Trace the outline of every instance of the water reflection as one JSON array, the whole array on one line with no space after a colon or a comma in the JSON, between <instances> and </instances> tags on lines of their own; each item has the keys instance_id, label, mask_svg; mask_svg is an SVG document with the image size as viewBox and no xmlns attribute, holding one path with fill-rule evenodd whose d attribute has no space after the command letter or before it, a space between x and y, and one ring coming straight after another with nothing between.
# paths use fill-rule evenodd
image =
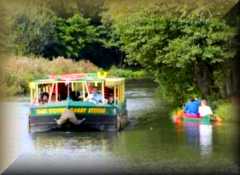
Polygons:
<instances>
[{"instance_id":1,"label":"water reflection","mask_svg":"<svg viewBox=\"0 0 240 175\"><path fill-rule=\"evenodd\" d=\"M187 138L187 143L197 150L200 150L201 157L202 156L210 155L212 152L212 125L195 123L190 122L186 122L185 124L184 122L184 126Z\"/></svg>"},{"instance_id":2,"label":"water reflection","mask_svg":"<svg viewBox=\"0 0 240 175\"><path fill-rule=\"evenodd\" d=\"M200 136L200 143L201 155L208 155L208 154L212 153L212 125L208 125L200 124L199 130Z\"/></svg>"},{"instance_id":3,"label":"water reflection","mask_svg":"<svg viewBox=\"0 0 240 175\"><path fill-rule=\"evenodd\" d=\"M198 148L200 143L199 142L200 139L198 138L200 137L199 134L199 124L197 123L187 122L183 124L185 125L184 126L187 138L187 142L188 144Z\"/></svg>"},{"instance_id":4,"label":"water reflection","mask_svg":"<svg viewBox=\"0 0 240 175\"><path fill-rule=\"evenodd\" d=\"M86 152L103 152L110 151L112 150L112 146L117 136L118 133L98 133L92 132L89 133L85 132L81 133L63 132L51 132L47 133L37 133L33 134L33 140L34 152L42 152L49 153L53 154L61 152L73 152L76 154Z\"/></svg>"}]
</instances>

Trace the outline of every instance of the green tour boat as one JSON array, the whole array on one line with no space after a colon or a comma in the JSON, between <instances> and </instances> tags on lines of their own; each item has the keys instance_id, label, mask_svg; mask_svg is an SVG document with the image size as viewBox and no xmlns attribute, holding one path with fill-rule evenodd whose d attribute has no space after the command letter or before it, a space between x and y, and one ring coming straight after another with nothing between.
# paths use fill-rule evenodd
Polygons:
<instances>
[{"instance_id":1,"label":"green tour boat","mask_svg":"<svg viewBox=\"0 0 240 175\"><path fill-rule=\"evenodd\" d=\"M117 77L108 77L106 72L100 72L96 73L81 73L58 75L50 75L44 79L40 79L29 83L31 104L29 119L29 128L31 132L65 128L72 129L92 129L102 131L118 131L125 127L128 124L125 94L125 79Z\"/></svg>"}]
</instances>

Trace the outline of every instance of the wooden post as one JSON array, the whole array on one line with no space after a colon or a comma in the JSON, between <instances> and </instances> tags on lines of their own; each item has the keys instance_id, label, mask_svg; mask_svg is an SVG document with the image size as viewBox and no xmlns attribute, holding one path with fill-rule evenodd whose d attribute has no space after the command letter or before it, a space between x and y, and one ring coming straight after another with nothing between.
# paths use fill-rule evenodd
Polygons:
<instances>
[{"instance_id":1,"label":"wooden post","mask_svg":"<svg viewBox=\"0 0 240 175\"><path fill-rule=\"evenodd\" d=\"M52 82L51 90L50 90L48 102L52 101L51 100L54 87L54 84Z\"/></svg>"},{"instance_id":2,"label":"wooden post","mask_svg":"<svg viewBox=\"0 0 240 175\"><path fill-rule=\"evenodd\" d=\"M84 82L82 82L82 89L83 97L83 101L85 101L85 91Z\"/></svg>"},{"instance_id":3,"label":"wooden post","mask_svg":"<svg viewBox=\"0 0 240 175\"><path fill-rule=\"evenodd\" d=\"M86 81L85 83L86 89L89 96L89 89Z\"/></svg>"},{"instance_id":4,"label":"wooden post","mask_svg":"<svg viewBox=\"0 0 240 175\"><path fill-rule=\"evenodd\" d=\"M124 82L122 82L122 95L121 93L122 97L122 102L124 102Z\"/></svg>"},{"instance_id":5,"label":"wooden post","mask_svg":"<svg viewBox=\"0 0 240 175\"><path fill-rule=\"evenodd\" d=\"M105 96L104 93L104 80L102 83L102 103L104 103Z\"/></svg>"},{"instance_id":6,"label":"wooden post","mask_svg":"<svg viewBox=\"0 0 240 175\"><path fill-rule=\"evenodd\" d=\"M67 86L67 99L71 98L70 97L70 83L68 83Z\"/></svg>"},{"instance_id":7,"label":"wooden post","mask_svg":"<svg viewBox=\"0 0 240 175\"><path fill-rule=\"evenodd\" d=\"M120 85L116 86L118 87L118 102L120 102Z\"/></svg>"},{"instance_id":8,"label":"wooden post","mask_svg":"<svg viewBox=\"0 0 240 175\"><path fill-rule=\"evenodd\" d=\"M39 104L39 97L38 84L36 84L36 92L37 96L36 94L37 101L37 104Z\"/></svg>"},{"instance_id":9,"label":"wooden post","mask_svg":"<svg viewBox=\"0 0 240 175\"><path fill-rule=\"evenodd\" d=\"M122 103L123 101L123 84L121 84L121 93Z\"/></svg>"},{"instance_id":10,"label":"wooden post","mask_svg":"<svg viewBox=\"0 0 240 175\"><path fill-rule=\"evenodd\" d=\"M55 92L56 102L58 101L58 83L56 82L55 88Z\"/></svg>"},{"instance_id":11,"label":"wooden post","mask_svg":"<svg viewBox=\"0 0 240 175\"><path fill-rule=\"evenodd\" d=\"M33 89L31 87L30 92L31 104L33 103Z\"/></svg>"},{"instance_id":12,"label":"wooden post","mask_svg":"<svg viewBox=\"0 0 240 175\"><path fill-rule=\"evenodd\" d=\"M122 84L120 84L119 87L120 87L119 92L119 98L122 103Z\"/></svg>"}]
</instances>

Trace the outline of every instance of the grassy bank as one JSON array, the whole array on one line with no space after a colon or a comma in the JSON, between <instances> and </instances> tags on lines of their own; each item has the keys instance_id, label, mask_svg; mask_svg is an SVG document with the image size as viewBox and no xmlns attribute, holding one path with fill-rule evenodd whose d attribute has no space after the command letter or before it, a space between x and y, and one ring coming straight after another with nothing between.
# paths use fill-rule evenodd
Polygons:
<instances>
[{"instance_id":1,"label":"grassy bank","mask_svg":"<svg viewBox=\"0 0 240 175\"><path fill-rule=\"evenodd\" d=\"M62 74L66 73L89 72L96 72L102 70L87 60L75 61L61 57L56 58L52 60L48 60L40 57L20 57L12 56L5 60L1 65L1 72L2 70L0 81L1 81L0 86L1 90L4 96L13 96L24 95L28 94L29 90L28 85L29 81L36 79L41 78L49 74ZM145 77L144 71L139 70L121 69L116 67L112 67L108 72L108 76L119 76L124 77L127 79L136 79Z\"/></svg>"},{"instance_id":2,"label":"grassy bank","mask_svg":"<svg viewBox=\"0 0 240 175\"><path fill-rule=\"evenodd\" d=\"M233 122L237 122L238 120L237 116L235 111L238 111L234 108L236 108L230 101L224 100L226 101L222 101L217 104L215 109L214 110L214 114L217 116L221 117L224 120L222 121Z\"/></svg>"},{"instance_id":3,"label":"grassy bank","mask_svg":"<svg viewBox=\"0 0 240 175\"><path fill-rule=\"evenodd\" d=\"M150 78L144 70L138 70L124 69L118 68L114 66L108 71L108 73L110 76L114 76L125 77L127 79L137 79Z\"/></svg>"}]
</instances>

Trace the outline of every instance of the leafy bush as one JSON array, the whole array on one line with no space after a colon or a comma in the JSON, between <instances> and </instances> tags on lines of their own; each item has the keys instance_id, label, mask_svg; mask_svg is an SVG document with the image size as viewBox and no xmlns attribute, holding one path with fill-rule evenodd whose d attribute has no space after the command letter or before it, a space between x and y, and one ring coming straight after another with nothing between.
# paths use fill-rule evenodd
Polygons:
<instances>
[{"instance_id":1,"label":"leafy bush","mask_svg":"<svg viewBox=\"0 0 240 175\"><path fill-rule=\"evenodd\" d=\"M114 76L123 77L130 79L138 79L147 78L147 73L143 70L138 70L124 69L118 68L114 66L112 67L111 68L108 73L109 73L110 76Z\"/></svg>"},{"instance_id":2,"label":"leafy bush","mask_svg":"<svg viewBox=\"0 0 240 175\"><path fill-rule=\"evenodd\" d=\"M58 38L59 41L63 47L64 51L64 56L75 58L79 58L81 56L80 54L83 48L84 48L89 44L95 42L98 38L97 28L92 25L90 25L90 19L82 17L81 15L77 14L75 14L75 15L67 19L66 20L62 18L58 18L56 27L56 31Z\"/></svg>"},{"instance_id":3,"label":"leafy bush","mask_svg":"<svg viewBox=\"0 0 240 175\"><path fill-rule=\"evenodd\" d=\"M233 106L230 102L224 101L226 102L222 102L218 104L215 111L214 110L215 115L219 116L220 117L225 121L236 121L235 115L234 112L235 110Z\"/></svg>"},{"instance_id":4,"label":"leafy bush","mask_svg":"<svg viewBox=\"0 0 240 175\"><path fill-rule=\"evenodd\" d=\"M235 51L230 45L230 42L236 34L235 29L226 24L226 22L220 19L208 18L200 14L194 15L187 15L166 17L147 9L133 15L126 20L115 24L116 31L120 36L122 50L126 53L128 59L127 60L129 64L138 63L144 68L149 71L159 84L161 94L168 98L169 96L175 98L174 101L179 101L189 94L199 94L205 97L217 92L215 92L215 86L213 83L213 76L212 72L217 66L234 57Z\"/></svg>"},{"instance_id":5,"label":"leafy bush","mask_svg":"<svg viewBox=\"0 0 240 175\"><path fill-rule=\"evenodd\" d=\"M28 85L29 81L40 78L44 78L46 75L51 74L77 73L78 72L94 72L99 71L97 67L88 61L85 60L76 62L70 59L66 59L62 57L59 57L50 61L40 57L40 58L17 57L11 57L5 61L2 65L1 88L5 95L20 95L27 94L29 90Z\"/></svg>"},{"instance_id":6,"label":"leafy bush","mask_svg":"<svg viewBox=\"0 0 240 175\"><path fill-rule=\"evenodd\" d=\"M13 49L16 54L23 55L27 55L31 54L38 55L43 55L46 50L49 46L50 45L57 42L57 37L55 32L56 30L56 18L53 12L47 9L42 8L32 9L31 8L26 11L19 13L18 13L13 17L11 22L12 22L11 26L12 30L11 35L9 35L11 41L10 45Z\"/></svg>"},{"instance_id":7,"label":"leafy bush","mask_svg":"<svg viewBox=\"0 0 240 175\"><path fill-rule=\"evenodd\" d=\"M1 83L0 87L3 91L5 96L24 95L29 92L28 83L33 80L46 77L47 75L52 74L77 73L82 72L96 72L101 70L88 60L74 61L71 59L67 59L62 57L58 57L52 60L52 61L45 59L41 57L18 57L14 56L7 59L2 65L2 66ZM113 67L108 72L110 76L116 76L123 77L131 79L137 79L146 78L146 73L142 70L138 70L134 71L129 69L122 69Z\"/></svg>"}]
</instances>

